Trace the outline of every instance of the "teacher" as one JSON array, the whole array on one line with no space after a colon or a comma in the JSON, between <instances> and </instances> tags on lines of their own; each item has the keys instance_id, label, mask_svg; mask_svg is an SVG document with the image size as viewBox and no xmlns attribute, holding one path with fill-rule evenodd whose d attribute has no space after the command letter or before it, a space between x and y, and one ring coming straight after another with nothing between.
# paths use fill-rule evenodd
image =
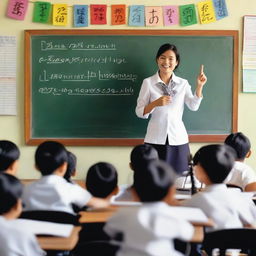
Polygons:
<instances>
[{"instance_id":1,"label":"teacher","mask_svg":"<svg viewBox=\"0 0 256 256\"><path fill-rule=\"evenodd\" d=\"M202 91L207 79L204 73L202 64L197 80L197 84L195 94L192 93L191 88L188 81L175 75L174 70L180 65L180 57L176 46L171 44L164 44L159 49L156 56L156 62L158 66L158 72L154 75L143 80L140 92L137 100L136 113L138 117L146 119L151 115L151 118L148 124L147 131L144 142L155 147L159 154L159 158L166 161L175 169L178 174L182 174L183 172L188 170L188 160L190 152L188 141L188 135L182 119L185 103L190 110L194 111L198 110L202 99Z\"/></svg>"}]
</instances>

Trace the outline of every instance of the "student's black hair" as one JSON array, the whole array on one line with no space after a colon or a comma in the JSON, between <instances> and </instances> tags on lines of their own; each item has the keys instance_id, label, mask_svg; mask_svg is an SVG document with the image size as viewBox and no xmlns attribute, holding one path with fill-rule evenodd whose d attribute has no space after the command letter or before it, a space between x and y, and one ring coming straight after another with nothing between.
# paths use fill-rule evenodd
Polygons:
<instances>
[{"instance_id":1,"label":"student's black hair","mask_svg":"<svg viewBox=\"0 0 256 256\"><path fill-rule=\"evenodd\" d=\"M211 182L215 184L218 183L222 183L228 175L232 168L234 164L235 158L235 153L233 149L229 146L227 145L223 145L216 144L212 145L208 145L200 148L195 154L193 159L194 165L198 165L199 164L204 170Z\"/></svg>"},{"instance_id":2,"label":"student's black hair","mask_svg":"<svg viewBox=\"0 0 256 256\"><path fill-rule=\"evenodd\" d=\"M104 198L110 195L114 190L117 186L117 171L115 167L112 164L104 162L98 162L90 167L87 173L85 184L86 189L94 196L97 197Z\"/></svg>"},{"instance_id":3,"label":"student's black hair","mask_svg":"<svg viewBox=\"0 0 256 256\"><path fill-rule=\"evenodd\" d=\"M65 162L68 162L68 158L67 151L64 146L60 143L55 141L46 141L42 143L38 146L38 147L35 154L35 163L37 168L38 168L42 175L49 175L51 174L59 167Z\"/></svg>"},{"instance_id":4,"label":"student's black hair","mask_svg":"<svg viewBox=\"0 0 256 256\"><path fill-rule=\"evenodd\" d=\"M133 170L140 170L146 164L150 161L159 159L158 153L156 149L152 146L148 144L143 144L135 146L131 152L130 157L131 166Z\"/></svg>"},{"instance_id":5,"label":"student's black hair","mask_svg":"<svg viewBox=\"0 0 256 256\"><path fill-rule=\"evenodd\" d=\"M0 172L2 172L8 169L14 161L18 160L20 156L20 151L16 144L13 143L13 142L6 140L1 140L0 143Z\"/></svg>"},{"instance_id":6,"label":"student's black hair","mask_svg":"<svg viewBox=\"0 0 256 256\"><path fill-rule=\"evenodd\" d=\"M227 137L224 142L225 144L231 146L236 152L238 161L239 160L244 160L248 152L250 151L251 145L249 138L245 136L242 132L238 132L236 133L232 133L228 136Z\"/></svg>"},{"instance_id":7,"label":"student's black hair","mask_svg":"<svg viewBox=\"0 0 256 256\"><path fill-rule=\"evenodd\" d=\"M177 66L174 68L177 69L180 63L180 55L176 46L172 44L168 43L161 45L156 55L156 60L165 52L169 50L173 51L175 54L177 62Z\"/></svg>"},{"instance_id":8,"label":"student's black hair","mask_svg":"<svg viewBox=\"0 0 256 256\"><path fill-rule=\"evenodd\" d=\"M152 160L139 172L135 172L134 179L134 187L136 192L138 196L142 202L154 202L163 200L167 194L170 188L175 182L175 173L171 166L165 162L161 160Z\"/></svg>"},{"instance_id":9,"label":"student's black hair","mask_svg":"<svg viewBox=\"0 0 256 256\"><path fill-rule=\"evenodd\" d=\"M8 173L1 173L0 176L0 215L2 215L9 212L17 203L18 199L20 199L22 195L22 188L23 188L21 183L15 176L7 174Z\"/></svg>"},{"instance_id":10,"label":"student's black hair","mask_svg":"<svg viewBox=\"0 0 256 256\"><path fill-rule=\"evenodd\" d=\"M69 151L67 152L68 158L68 163L66 172L64 176L65 179L69 182L71 182L71 177L75 172L76 170L77 160L76 156L71 152Z\"/></svg>"}]
</instances>

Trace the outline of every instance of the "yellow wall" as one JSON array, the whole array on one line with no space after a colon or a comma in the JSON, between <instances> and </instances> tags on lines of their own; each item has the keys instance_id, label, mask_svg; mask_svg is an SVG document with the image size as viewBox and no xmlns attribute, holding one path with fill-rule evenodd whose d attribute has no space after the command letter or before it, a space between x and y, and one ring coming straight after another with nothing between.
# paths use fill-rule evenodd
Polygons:
<instances>
[{"instance_id":1,"label":"yellow wall","mask_svg":"<svg viewBox=\"0 0 256 256\"><path fill-rule=\"evenodd\" d=\"M0 36L8 36L13 35L17 37L17 116L0 116L0 139L6 139L14 141L20 147L21 151L20 168L18 176L21 178L36 178L40 176L34 169L33 155L35 147L25 145L24 140L24 67L23 63L24 55L24 40L23 31L27 29L56 29L60 27L35 23L30 22L32 19L33 3L29 3L27 15L24 21L18 21L4 17L7 5L7 0L0 0ZM239 30L239 87L238 130L243 132L251 139L253 151L256 146L255 138L256 130L256 115L253 109L256 108L256 94L251 94L241 93L242 84L241 81L241 73L242 19L244 15L256 15L256 4L255 0L226 0L229 16L217 22L206 25L197 24L186 28L185 29L202 30ZM78 173L76 178L82 179L86 171L90 165L98 161L109 161L117 167L120 176L119 183L126 183L129 179L129 169L128 164L131 147L68 147L68 149L76 154L78 158ZM155 5L163 6L164 5L177 5L194 3L195 4L199 2L198 0L169 0L171 1L157 0L138 1L132 0L114 0L110 1L102 0L96 3L109 4L123 4L130 5L134 4ZM64 1L60 0L48 0L52 3L68 3L69 5L80 4L94 4L95 1L68 0ZM131 29L131 27L125 26L95 25L88 28L91 29ZM256 158L254 154L246 162L256 169ZM190 148L194 153L202 144L193 143ZM62 29L72 28L72 18L70 14L69 25ZM173 26L172 29L184 29L180 26ZM170 29L170 27L158 27L155 29ZM110 20L110 14L107 19ZM144 29L152 29L150 28L141 28ZM205 70L207 74L207 66ZM108 8L108 15L110 13Z\"/></svg>"}]
</instances>

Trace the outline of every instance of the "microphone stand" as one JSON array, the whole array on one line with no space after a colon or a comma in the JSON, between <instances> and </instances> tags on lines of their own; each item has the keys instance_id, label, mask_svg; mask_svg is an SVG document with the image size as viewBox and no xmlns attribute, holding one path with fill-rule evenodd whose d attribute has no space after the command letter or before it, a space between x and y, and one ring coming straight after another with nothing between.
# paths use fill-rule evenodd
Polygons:
<instances>
[{"instance_id":1,"label":"microphone stand","mask_svg":"<svg viewBox=\"0 0 256 256\"><path fill-rule=\"evenodd\" d=\"M196 192L197 194L197 189L196 189L194 176L193 169L193 158L191 154L190 153L189 160L189 173L191 181L191 195L195 194Z\"/></svg>"}]
</instances>

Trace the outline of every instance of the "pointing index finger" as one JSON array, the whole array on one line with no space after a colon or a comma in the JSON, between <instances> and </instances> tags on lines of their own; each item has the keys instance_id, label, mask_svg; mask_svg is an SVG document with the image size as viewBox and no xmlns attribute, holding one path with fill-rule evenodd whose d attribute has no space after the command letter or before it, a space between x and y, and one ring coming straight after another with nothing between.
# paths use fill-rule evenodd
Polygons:
<instances>
[{"instance_id":1,"label":"pointing index finger","mask_svg":"<svg viewBox=\"0 0 256 256\"><path fill-rule=\"evenodd\" d=\"M204 70L204 65L202 64L200 68L200 74L203 74Z\"/></svg>"}]
</instances>

